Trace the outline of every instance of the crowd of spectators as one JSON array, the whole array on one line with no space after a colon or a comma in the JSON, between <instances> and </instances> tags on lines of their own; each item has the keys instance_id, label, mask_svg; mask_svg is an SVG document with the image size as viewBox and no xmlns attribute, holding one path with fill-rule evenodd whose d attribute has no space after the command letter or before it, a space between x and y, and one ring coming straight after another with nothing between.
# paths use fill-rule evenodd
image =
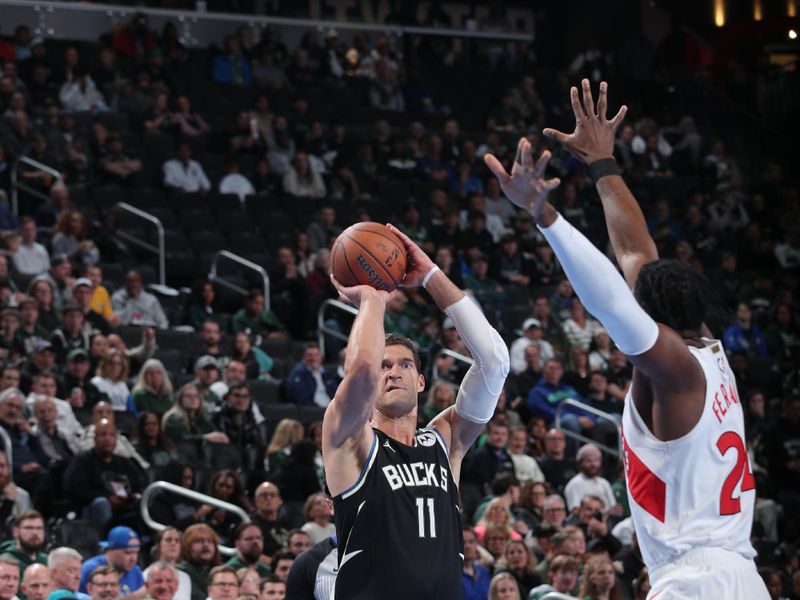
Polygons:
<instances>
[{"instance_id":1,"label":"crowd of spectators","mask_svg":"<svg viewBox=\"0 0 800 600\"><path fill-rule=\"evenodd\" d=\"M0 360L0 424L5 452L0 452L0 600L61 598L187 600L282 599L294 559L313 546L327 557L333 527L330 501L324 497L320 420L343 374L345 347L335 336L325 336L325 354L315 342L318 306L335 295L328 279L331 241L352 221L392 219L477 301L510 346L512 370L492 421L462 468L465 599L539 597L551 590L587 598L644 598L649 590L616 457L617 425L631 377L630 364L575 296L551 250L525 213L516 213L481 160L490 151L507 164L520 135L539 151L552 145L539 133L544 125L560 126L571 108L555 77L539 88L538 76L517 73L506 89L484 93L487 108L479 118L438 101L436 82L422 83L390 38L357 34L350 44L310 30L291 52L270 27L259 41L243 26L218 48L191 52L180 44L174 23L157 36L139 14L93 45L33 38L25 25L0 44ZM635 112L619 133L615 152L662 255L687 262L714 280L736 317L731 325L718 327L738 380L758 498L753 540L772 596L800 598L796 513L800 506L800 434L798 276L800 245L797 191L777 160L754 165L728 153L721 132L701 131L689 114L673 125ZM452 404L467 365L442 350L469 355L456 330L420 290L395 291L386 313L385 330L407 335L421 350L428 390L420 400L420 424ZM599 202L584 167L554 146L553 169L563 181L554 198L561 212L602 247L607 240ZM270 272L269 298L261 288L237 298L203 277L210 253L228 247ZM153 263L122 233L138 231L112 206L122 199L159 217L167 229L168 288L155 284ZM149 514L169 528L153 532L140 517L141 493L156 479L205 493L251 514L244 525L231 513L167 490L152 498ZM39 195L20 193L19 215L10 207L10 172L25 155L59 172L58 178L27 163L19 167L20 181ZM555 408L568 398L608 413L608 419L568 406L555 429ZM600 60L588 51L573 62L574 78ZM353 123L332 111L327 101L348 103ZM347 332L347 320L330 317L327 330ZM567 433L581 433L595 442L580 445ZM217 544L235 547L235 556L222 557Z\"/></svg>"}]
</instances>

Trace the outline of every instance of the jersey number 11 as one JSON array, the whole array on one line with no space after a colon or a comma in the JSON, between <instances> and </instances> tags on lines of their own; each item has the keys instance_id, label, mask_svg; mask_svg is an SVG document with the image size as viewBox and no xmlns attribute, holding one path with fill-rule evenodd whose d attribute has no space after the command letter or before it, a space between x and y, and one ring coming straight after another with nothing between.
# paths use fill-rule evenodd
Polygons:
<instances>
[{"instance_id":1,"label":"jersey number 11","mask_svg":"<svg viewBox=\"0 0 800 600\"><path fill-rule=\"evenodd\" d=\"M430 537L431 538L436 538L436 525L434 507L434 499L429 497L427 498L418 497L416 500L418 519L418 534L420 538ZM426 524L425 505L427 505L429 536L426 536Z\"/></svg>"}]
</instances>

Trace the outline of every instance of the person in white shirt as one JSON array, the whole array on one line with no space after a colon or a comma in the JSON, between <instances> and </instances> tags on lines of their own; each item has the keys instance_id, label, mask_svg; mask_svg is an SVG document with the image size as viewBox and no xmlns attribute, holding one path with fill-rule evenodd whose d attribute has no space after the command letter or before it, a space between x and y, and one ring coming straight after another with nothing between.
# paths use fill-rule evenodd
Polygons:
<instances>
[{"instance_id":1,"label":"person in white shirt","mask_svg":"<svg viewBox=\"0 0 800 600\"><path fill-rule=\"evenodd\" d=\"M516 477L522 485L532 482L544 482L545 478L543 473L535 459L531 456L527 454L528 446L528 433L523 425L512 428L509 438L508 450L512 460Z\"/></svg>"},{"instance_id":2,"label":"person in white shirt","mask_svg":"<svg viewBox=\"0 0 800 600\"><path fill-rule=\"evenodd\" d=\"M164 178L164 185L169 188L174 188L187 193L201 192L206 194L212 187L202 167L198 162L191 159L191 146L185 142L178 146L178 158L166 161L163 166Z\"/></svg>"},{"instance_id":3,"label":"person in white shirt","mask_svg":"<svg viewBox=\"0 0 800 600\"><path fill-rule=\"evenodd\" d=\"M59 99L63 107L67 110L73 112L103 112L109 109L102 94L97 88L95 83L89 75L81 68L79 67L74 70L74 77L72 81L68 81L64 83L59 93Z\"/></svg>"},{"instance_id":4,"label":"person in white shirt","mask_svg":"<svg viewBox=\"0 0 800 600\"><path fill-rule=\"evenodd\" d=\"M37 227L34 219L30 217L24 217L20 223L20 231L22 242L12 258L15 270L23 275L34 276L44 273L50 268L50 258L48 253L44 246L36 242Z\"/></svg>"},{"instance_id":5,"label":"person in white shirt","mask_svg":"<svg viewBox=\"0 0 800 600\"><path fill-rule=\"evenodd\" d=\"M539 346L539 353L542 364L547 361L555 357L554 350L551 344L542 337L543 333L541 322L537 319L533 318L529 318L524 321L522 328L522 336L514 341L511 345L510 350L510 361L512 372L518 374L526 370L528 364L525 355L525 351L528 346L535 344Z\"/></svg>"},{"instance_id":6,"label":"person in white shirt","mask_svg":"<svg viewBox=\"0 0 800 600\"><path fill-rule=\"evenodd\" d=\"M573 511L579 507L582 499L586 496L596 496L603 500L605 506L609 508L609 514L621 515L621 508L617 501L610 484L606 479L599 475L602 464L602 457L600 449L594 444L589 443L584 445L579 449L576 459L579 473L569 480L564 489L564 495L566 499L568 510Z\"/></svg>"},{"instance_id":7,"label":"person in white shirt","mask_svg":"<svg viewBox=\"0 0 800 600\"><path fill-rule=\"evenodd\" d=\"M239 171L239 163L235 158L231 158L226 164L227 174L219 181L219 192L223 194L233 194L237 195L243 204L246 196L255 194L256 191L252 183L243 175Z\"/></svg>"}]
</instances>

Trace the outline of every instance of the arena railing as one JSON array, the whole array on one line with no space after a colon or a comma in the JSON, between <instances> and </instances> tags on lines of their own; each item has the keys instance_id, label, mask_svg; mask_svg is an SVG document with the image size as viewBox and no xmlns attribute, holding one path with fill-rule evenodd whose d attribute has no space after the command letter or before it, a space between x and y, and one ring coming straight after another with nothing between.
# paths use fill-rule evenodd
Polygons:
<instances>
[{"instance_id":1,"label":"arena railing","mask_svg":"<svg viewBox=\"0 0 800 600\"><path fill-rule=\"evenodd\" d=\"M221 259L226 259L257 273L261 279L266 311L270 309L270 280L268 275L264 268L257 264L231 252L223 250L218 252L213 256L208 277L210 281L231 290L246 296L250 290L225 279L218 271L218 266Z\"/></svg>"},{"instance_id":2,"label":"arena railing","mask_svg":"<svg viewBox=\"0 0 800 600\"><path fill-rule=\"evenodd\" d=\"M62 181L61 173L54 169L27 156L21 156L14 164L11 174L11 208L13 215L18 216L19 212L19 190L46 202L50 199L49 195L20 181L19 176L19 169L20 165L26 165L32 167L36 171L44 172L49 175L54 179L54 183Z\"/></svg>"},{"instance_id":3,"label":"arena railing","mask_svg":"<svg viewBox=\"0 0 800 600\"><path fill-rule=\"evenodd\" d=\"M555 421L555 427L563 432L565 436L587 443L594 443L601 451L605 452L619 460L621 456L620 450L622 438L621 424L618 419L612 414L595 408L583 402L572 399L567 399L560 402L556 408ZM562 414L567 405L592 414L599 418L611 422L614 426L617 433L619 444L617 448L613 448L604 444L600 443L593 439L561 427Z\"/></svg>"},{"instance_id":4,"label":"arena railing","mask_svg":"<svg viewBox=\"0 0 800 600\"><path fill-rule=\"evenodd\" d=\"M117 230L116 235L132 244L133 244L158 255L159 273L159 284L166 287L166 270L165 263L166 259L165 240L165 233L163 225L159 219L153 215L131 205L125 202L120 202L115 205L115 209L119 209L135 216L151 224L155 225L157 231L158 245L154 246L149 242L138 237L123 230Z\"/></svg>"},{"instance_id":5,"label":"arena railing","mask_svg":"<svg viewBox=\"0 0 800 600\"><path fill-rule=\"evenodd\" d=\"M140 513L145 524L154 531L161 531L173 525L161 523L154 520L150 514L149 504L153 497L160 493L168 492L204 504L210 505L234 514L240 518L242 522L250 522L250 517L244 510L237 506L210 496L164 481L157 481L152 483L144 490L140 503ZM218 548L221 553L227 556L232 556L236 554L236 549L219 544Z\"/></svg>"},{"instance_id":6,"label":"arena railing","mask_svg":"<svg viewBox=\"0 0 800 600\"><path fill-rule=\"evenodd\" d=\"M344 38L359 32L365 32L396 37L409 36L425 36L469 40L489 40L510 43L526 44L533 41L533 11L520 9L516 15L524 24L522 33L515 32L482 31L477 29L404 26L375 23L365 23L307 18L291 18L268 15L239 14L220 12L206 12L189 9L182 10L111 4L93 4L74 2L15 0L0 0L4 23L23 24L29 26L34 35L96 42L99 32L109 31L127 22L139 11L148 16L150 30L160 31L168 20L176 22L181 43L188 48L201 48L213 43L219 44L238 26L249 26L257 35L268 26L280 26L284 43L293 47L299 43L302 36L310 28L318 31L335 30Z\"/></svg>"},{"instance_id":7,"label":"arena railing","mask_svg":"<svg viewBox=\"0 0 800 600\"><path fill-rule=\"evenodd\" d=\"M321 352L325 357L325 336L329 335L335 338L346 342L348 339L348 335L339 330L326 325L326 320L325 315L326 309L331 308L356 316L359 310L350 305L334 299L328 299L321 304L317 314L318 342ZM470 357L448 349L442 349L440 353L451 357L458 361L463 362L470 366L475 362Z\"/></svg>"}]
</instances>

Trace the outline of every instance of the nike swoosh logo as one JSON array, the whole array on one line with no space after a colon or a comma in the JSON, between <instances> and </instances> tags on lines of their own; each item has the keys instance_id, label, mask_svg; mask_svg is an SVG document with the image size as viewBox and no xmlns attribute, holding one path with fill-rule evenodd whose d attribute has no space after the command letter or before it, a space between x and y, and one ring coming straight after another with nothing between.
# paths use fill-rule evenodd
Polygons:
<instances>
[{"instance_id":1,"label":"nike swoosh logo","mask_svg":"<svg viewBox=\"0 0 800 600\"><path fill-rule=\"evenodd\" d=\"M362 550L357 550L345 554L342 559L337 569L334 569L334 572L338 572L347 562L357 555L364 551Z\"/></svg>"}]
</instances>

